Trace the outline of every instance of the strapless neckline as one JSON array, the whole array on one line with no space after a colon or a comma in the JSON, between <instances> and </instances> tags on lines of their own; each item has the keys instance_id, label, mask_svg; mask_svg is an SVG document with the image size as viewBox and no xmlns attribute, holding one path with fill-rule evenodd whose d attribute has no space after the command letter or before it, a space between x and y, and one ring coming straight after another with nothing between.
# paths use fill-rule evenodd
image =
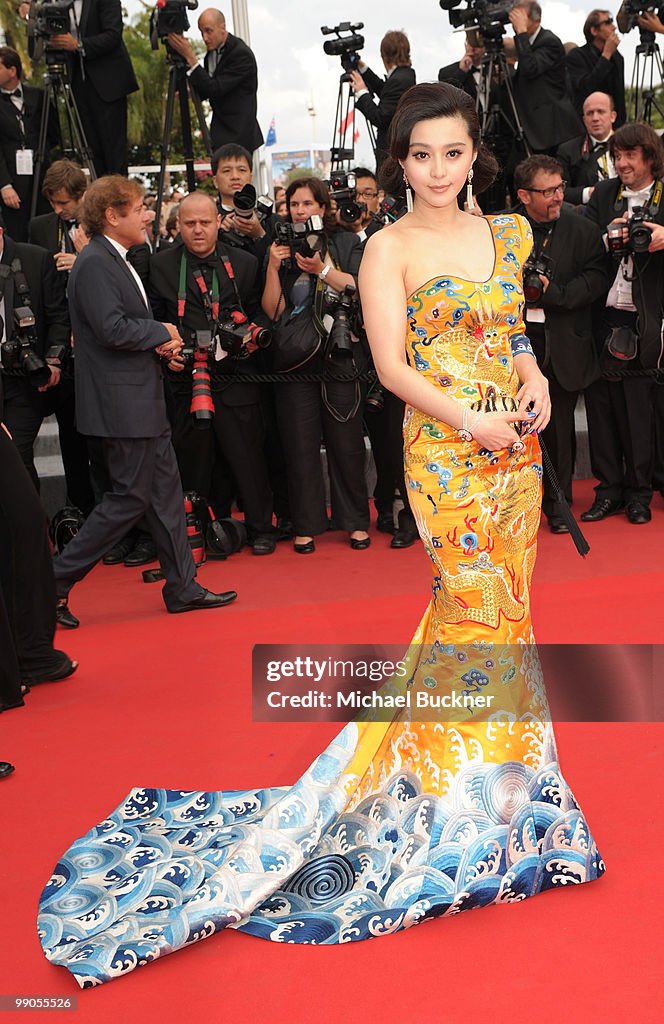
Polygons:
<instances>
[{"instance_id":1,"label":"strapless neckline","mask_svg":"<svg viewBox=\"0 0 664 1024\"><path fill-rule=\"evenodd\" d=\"M480 285L487 284L492 281L496 273L498 258L497 250L493 228L493 222L486 218L486 221L490 228L491 237L494 251L494 259L492 269L489 277L484 280L480 281L463 277L459 275L447 274L441 274L431 277L407 296L407 302L435 281L447 279L461 281L465 283Z\"/></svg>"}]
</instances>

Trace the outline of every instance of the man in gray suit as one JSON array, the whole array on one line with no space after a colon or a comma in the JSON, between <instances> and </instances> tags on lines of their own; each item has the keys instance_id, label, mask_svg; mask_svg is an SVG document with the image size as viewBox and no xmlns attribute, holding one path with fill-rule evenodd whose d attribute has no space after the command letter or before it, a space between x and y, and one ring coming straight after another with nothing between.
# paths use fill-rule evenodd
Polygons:
<instances>
[{"instance_id":1,"label":"man in gray suit","mask_svg":"<svg viewBox=\"0 0 664 1024\"><path fill-rule=\"evenodd\" d=\"M173 358L183 347L177 327L154 321L141 280L126 258L129 247L144 240L143 190L137 183L115 175L99 178L86 192L81 219L92 240L79 255L70 275L68 293L76 354L75 366L77 428L84 434L100 437L112 486L54 563L58 604L58 623L72 629L80 623L68 609L67 596L72 586L86 575L102 556L145 516L155 542L166 582L162 592L168 612L181 612L224 605L237 598L234 591L214 595L195 582L195 567L186 534L181 485L166 412L159 356Z\"/></svg>"}]
</instances>

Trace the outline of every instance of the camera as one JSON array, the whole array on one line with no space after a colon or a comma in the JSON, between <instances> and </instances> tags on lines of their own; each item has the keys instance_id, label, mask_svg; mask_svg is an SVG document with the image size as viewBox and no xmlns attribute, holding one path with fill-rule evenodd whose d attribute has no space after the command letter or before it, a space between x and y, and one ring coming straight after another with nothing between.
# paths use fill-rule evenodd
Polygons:
<instances>
[{"instance_id":1,"label":"camera","mask_svg":"<svg viewBox=\"0 0 664 1024\"><path fill-rule=\"evenodd\" d=\"M366 411L371 412L378 413L383 411L385 403L385 390L380 383L378 376L369 387L366 397L365 403Z\"/></svg>"},{"instance_id":2,"label":"camera","mask_svg":"<svg viewBox=\"0 0 664 1024\"><path fill-rule=\"evenodd\" d=\"M179 35L183 35L189 27L188 10L195 10L198 6L198 0L158 0L151 19L151 29L157 39L164 39L168 34L173 33ZM152 48L157 50L157 42L153 39Z\"/></svg>"},{"instance_id":3,"label":"camera","mask_svg":"<svg viewBox=\"0 0 664 1024\"><path fill-rule=\"evenodd\" d=\"M407 207L405 199L404 199L387 194L383 199L379 206L378 218L385 224L392 223L404 216L407 211Z\"/></svg>"},{"instance_id":4,"label":"camera","mask_svg":"<svg viewBox=\"0 0 664 1024\"><path fill-rule=\"evenodd\" d=\"M367 209L367 205L363 203L358 203L356 199L356 176L353 172L347 173L338 171L330 173L330 178L326 183L330 191L330 198L336 201L340 219L346 223L355 223Z\"/></svg>"},{"instance_id":5,"label":"camera","mask_svg":"<svg viewBox=\"0 0 664 1024\"><path fill-rule=\"evenodd\" d=\"M273 205L269 197L265 196L258 197L254 186L248 183L240 190L234 193L233 198L233 206L236 216L246 219L250 219L255 210L258 220L263 220L272 213Z\"/></svg>"},{"instance_id":6,"label":"camera","mask_svg":"<svg viewBox=\"0 0 664 1024\"><path fill-rule=\"evenodd\" d=\"M357 70L360 61L359 52L365 45L365 38L356 31L364 27L364 23L342 22L333 27L321 26L322 35L336 34L337 38L325 41L323 45L324 52L331 56L340 56L346 80L349 72Z\"/></svg>"},{"instance_id":7,"label":"camera","mask_svg":"<svg viewBox=\"0 0 664 1024\"><path fill-rule=\"evenodd\" d=\"M638 206L633 208L630 216L626 221L608 225L607 238L608 251L612 256L620 258L635 253L647 253L652 237L652 229L647 226L645 222L650 220L652 215L647 207ZM622 236L626 228L628 237L626 242Z\"/></svg>"},{"instance_id":8,"label":"camera","mask_svg":"<svg viewBox=\"0 0 664 1024\"><path fill-rule=\"evenodd\" d=\"M249 321L246 315L239 308L227 311L224 320L220 319L217 329L217 338L223 351L235 358L242 359L246 358L261 348L265 348L270 345L272 338L272 332L268 329Z\"/></svg>"},{"instance_id":9,"label":"camera","mask_svg":"<svg viewBox=\"0 0 664 1024\"><path fill-rule=\"evenodd\" d=\"M525 302L528 307L539 307L544 291L544 285L539 275L544 275L551 279L552 259L544 254L537 256L532 256L523 264L523 289Z\"/></svg>"},{"instance_id":10,"label":"camera","mask_svg":"<svg viewBox=\"0 0 664 1024\"><path fill-rule=\"evenodd\" d=\"M28 377L32 385L37 388L42 387L49 383L50 373L47 363L37 355L36 349L38 341L35 326L35 318L31 309L25 305L13 309L14 331L12 338L6 338L2 343L0 352L3 371L11 375L23 375ZM55 360L61 358L60 346L48 350L47 357Z\"/></svg>"},{"instance_id":11,"label":"camera","mask_svg":"<svg viewBox=\"0 0 664 1024\"><path fill-rule=\"evenodd\" d=\"M295 258L296 252L308 258L318 252L323 256L326 249L326 239L323 221L320 216L314 215L305 222L301 223L292 223L288 221L278 221L274 223L275 239L276 243L281 246L288 246L290 250L290 256L282 261L282 267L287 270L297 269Z\"/></svg>"},{"instance_id":12,"label":"camera","mask_svg":"<svg viewBox=\"0 0 664 1024\"><path fill-rule=\"evenodd\" d=\"M214 416L214 405L212 395L209 365L209 356L213 342L213 333L209 330L196 330L194 334L192 380L192 396L190 406L190 412L193 418L194 426L200 429L206 429L209 425Z\"/></svg>"},{"instance_id":13,"label":"camera","mask_svg":"<svg viewBox=\"0 0 664 1024\"><path fill-rule=\"evenodd\" d=\"M452 10L460 5L461 0L440 0L440 7L447 11L451 26L456 29L470 29L475 28L479 30L484 40L499 40L504 34L504 26L508 24L510 12L513 6L512 0L468 0L468 7L460 11Z\"/></svg>"},{"instance_id":14,"label":"camera","mask_svg":"<svg viewBox=\"0 0 664 1024\"><path fill-rule=\"evenodd\" d=\"M360 327L359 303L355 287L347 284L341 293L332 292L326 296L325 316L324 321L326 325L331 319L326 348L326 359L330 361L345 361L353 356L353 334L358 334Z\"/></svg>"},{"instance_id":15,"label":"camera","mask_svg":"<svg viewBox=\"0 0 664 1024\"><path fill-rule=\"evenodd\" d=\"M74 6L74 0L52 0L52 2L45 2L36 4L34 10L34 35L38 38L47 39L51 36L70 33L70 13Z\"/></svg>"},{"instance_id":16,"label":"camera","mask_svg":"<svg viewBox=\"0 0 664 1024\"><path fill-rule=\"evenodd\" d=\"M621 33L625 34L633 28L638 26L638 18L646 13L657 13L660 5L650 0L623 0L616 17L616 22ZM643 30L647 35L647 30Z\"/></svg>"}]
</instances>

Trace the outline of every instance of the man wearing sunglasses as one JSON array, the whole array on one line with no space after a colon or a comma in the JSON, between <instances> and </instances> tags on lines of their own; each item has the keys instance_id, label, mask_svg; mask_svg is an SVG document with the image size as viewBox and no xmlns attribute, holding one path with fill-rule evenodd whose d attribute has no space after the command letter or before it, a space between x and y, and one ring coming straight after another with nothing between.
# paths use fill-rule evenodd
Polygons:
<instances>
[{"instance_id":1,"label":"man wearing sunglasses","mask_svg":"<svg viewBox=\"0 0 664 1024\"><path fill-rule=\"evenodd\" d=\"M617 33L611 13L605 10L595 9L587 16L584 26L585 45L572 49L566 57L567 70L572 89L574 101L578 111L582 113L584 100L594 92L607 93L612 97L616 113L616 127L622 126L626 118L624 71L624 60L618 49L621 40Z\"/></svg>"},{"instance_id":2,"label":"man wearing sunglasses","mask_svg":"<svg viewBox=\"0 0 664 1024\"><path fill-rule=\"evenodd\" d=\"M598 228L563 204L565 183L560 162L547 155L535 155L517 164L513 183L520 203L516 211L528 217L533 233L533 250L523 270L524 281L526 330L541 369L549 381L552 409L551 420L542 435L567 501L571 504L574 457L574 412L579 393L598 377L598 364L593 341L591 304L607 291L609 281ZM542 508L552 532L558 534L569 532L548 479L545 474Z\"/></svg>"}]
</instances>

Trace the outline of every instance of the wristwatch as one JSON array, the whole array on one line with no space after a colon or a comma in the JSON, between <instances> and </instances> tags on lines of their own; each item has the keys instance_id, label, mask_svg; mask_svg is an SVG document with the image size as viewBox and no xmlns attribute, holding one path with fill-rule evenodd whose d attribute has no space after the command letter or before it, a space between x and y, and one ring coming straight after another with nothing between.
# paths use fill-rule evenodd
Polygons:
<instances>
[{"instance_id":1,"label":"wristwatch","mask_svg":"<svg viewBox=\"0 0 664 1024\"><path fill-rule=\"evenodd\" d=\"M318 275L319 279L324 281L328 274L331 269L331 264L326 264L323 269Z\"/></svg>"}]
</instances>

